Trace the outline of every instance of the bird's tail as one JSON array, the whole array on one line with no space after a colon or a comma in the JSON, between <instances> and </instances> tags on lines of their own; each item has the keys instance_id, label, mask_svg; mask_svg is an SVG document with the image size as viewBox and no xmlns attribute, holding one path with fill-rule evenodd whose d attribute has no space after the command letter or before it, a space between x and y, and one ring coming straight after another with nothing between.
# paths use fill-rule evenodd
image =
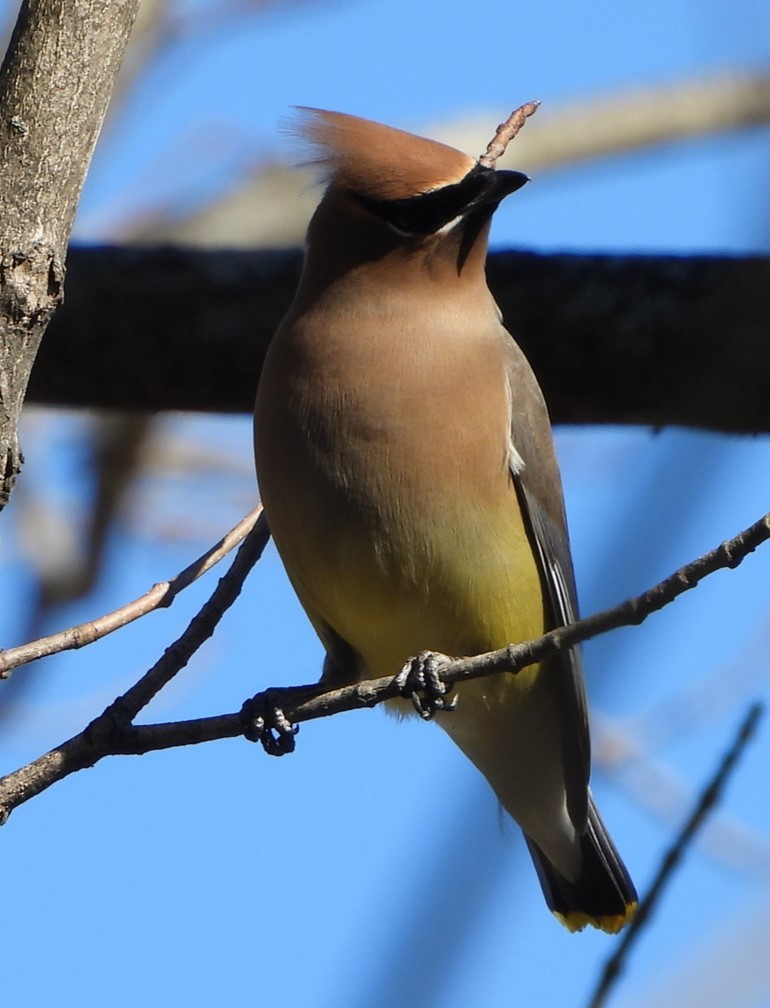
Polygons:
<instances>
[{"instance_id":1,"label":"bird's tail","mask_svg":"<svg viewBox=\"0 0 770 1008\"><path fill-rule=\"evenodd\" d=\"M531 840L527 841L548 907L571 932L581 931L587 924L612 934L620 931L631 918L637 906L638 898L629 874L614 845L589 794L587 825L581 840L583 863L579 876L572 881L560 874Z\"/></svg>"}]
</instances>

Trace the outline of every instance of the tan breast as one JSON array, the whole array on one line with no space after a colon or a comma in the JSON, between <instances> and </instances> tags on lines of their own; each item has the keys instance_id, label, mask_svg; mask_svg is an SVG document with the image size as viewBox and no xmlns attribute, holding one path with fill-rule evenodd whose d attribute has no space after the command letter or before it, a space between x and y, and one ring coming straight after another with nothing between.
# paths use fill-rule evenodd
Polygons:
<instances>
[{"instance_id":1,"label":"tan breast","mask_svg":"<svg viewBox=\"0 0 770 1008\"><path fill-rule=\"evenodd\" d=\"M448 306L423 322L430 327L430 339L415 333L416 318L398 302L384 319L381 302L374 313L331 325L323 315L289 322L272 346L256 407L256 451L261 490L278 549L306 610L328 623L363 656L372 674L392 674L408 656L427 648L459 654L489 649L540 632L542 622L539 580L507 469L508 419L502 330L490 307L487 334L462 331L462 318Z\"/></svg>"}]
</instances>

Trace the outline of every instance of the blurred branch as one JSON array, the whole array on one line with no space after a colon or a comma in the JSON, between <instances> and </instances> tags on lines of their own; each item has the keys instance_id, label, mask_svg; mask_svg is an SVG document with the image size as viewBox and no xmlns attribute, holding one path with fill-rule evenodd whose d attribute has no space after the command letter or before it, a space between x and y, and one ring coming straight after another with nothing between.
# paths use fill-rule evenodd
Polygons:
<instances>
[{"instance_id":1,"label":"blurred branch","mask_svg":"<svg viewBox=\"0 0 770 1008\"><path fill-rule=\"evenodd\" d=\"M236 20L265 13L272 9L291 8L309 0L219 0L206 6L196 5L192 6L170 0L141 0L129 46L115 86L114 98L121 101L126 98L140 74L147 73L154 63L175 45L194 35L210 35L214 32L226 33Z\"/></svg>"},{"instance_id":2,"label":"blurred branch","mask_svg":"<svg viewBox=\"0 0 770 1008\"><path fill-rule=\"evenodd\" d=\"M184 633L142 678L75 737L0 780L0 823L5 821L13 809L75 771L89 767L108 755L144 754L150 751L253 733L242 712L169 724L134 726L133 719L185 664L211 634L227 607L234 602L251 567L260 556L269 535L263 515L242 544L230 570ZM682 568L644 593L614 608L545 634L537 640L514 645L485 655L462 659L443 658L439 674L445 686L499 672L512 673L601 633L624 626L636 625L717 570L737 567L748 554L770 538L770 513L740 534ZM403 695L396 676L375 679L329 691L323 684L265 691L244 707L262 699L265 710L276 707L279 699L281 720L290 725L350 710L366 708Z\"/></svg>"},{"instance_id":3,"label":"blurred branch","mask_svg":"<svg viewBox=\"0 0 770 1008\"><path fill-rule=\"evenodd\" d=\"M744 433L770 430L770 259L761 257L562 255L499 251L488 258L489 282L509 327L528 356L543 387L554 422L675 425ZM250 412L264 351L291 301L303 259L300 250L254 251L74 247L69 253L67 301L51 325L30 381L30 399L49 404L155 410L173 409L224 412Z\"/></svg>"},{"instance_id":4,"label":"blurred branch","mask_svg":"<svg viewBox=\"0 0 770 1008\"><path fill-rule=\"evenodd\" d=\"M33 568L36 578L23 635L28 641L40 636L56 608L90 594L102 573L110 533L138 471L155 418L146 412L114 411L107 414L92 414L90 431L84 434L83 440L94 482L94 492L88 508L84 532L79 547L66 549L59 540L51 550L49 542L32 550L29 557L38 561ZM4 687L0 707L0 722L12 717L22 693L31 687L35 676L17 677ZM52 514L43 501L28 501L21 508L21 521L30 526L30 535L37 544L41 537L40 516L46 513L50 523ZM0 679L6 678L3 663L8 654L0 649ZM76 536L74 527L67 526L68 538Z\"/></svg>"},{"instance_id":5,"label":"blurred branch","mask_svg":"<svg viewBox=\"0 0 770 1008\"><path fill-rule=\"evenodd\" d=\"M13 669L56 653L83 647L125 626L152 611L170 607L177 595L209 570L241 542L252 529L262 514L262 506L258 505L213 547L169 581L157 582L152 588L136 599L107 614L92 621L75 626L46 637L12 648L0 650L0 679L7 679Z\"/></svg>"},{"instance_id":6,"label":"blurred branch","mask_svg":"<svg viewBox=\"0 0 770 1008\"><path fill-rule=\"evenodd\" d=\"M0 188L0 509L7 502L22 463L17 427L31 368L44 331L61 298L66 248L77 203L139 0L24 0L0 73L0 160L3 166L3 182Z\"/></svg>"},{"instance_id":7,"label":"blurred branch","mask_svg":"<svg viewBox=\"0 0 770 1008\"><path fill-rule=\"evenodd\" d=\"M94 477L94 498L88 512L87 525L83 537L83 550L76 552L68 564L55 563L38 569L39 579L30 625L34 627L42 626L51 608L69 603L90 593L101 573L109 533L122 506L127 492L141 467L143 453L153 418L146 412L119 411L93 417L91 430L83 436L84 452L89 456L86 464ZM2 662L0 658L0 679L2 675Z\"/></svg>"},{"instance_id":8,"label":"blurred branch","mask_svg":"<svg viewBox=\"0 0 770 1008\"><path fill-rule=\"evenodd\" d=\"M115 91L121 94L127 90L139 74L174 45L196 35L205 35L210 39L216 32L223 35L233 28L236 22L277 10L285 12L311 0L216 0L207 4L188 4L173 0L142 0L137 16L131 40Z\"/></svg>"},{"instance_id":9,"label":"blurred branch","mask_svg":"<svg viewBox=\"0 0 770 1008\"><path fill-rule=\"evenodd\" d=\"M579 103L549 111L547 104L517 140L515 147L501 159L500 168L512 165L533 172L567 167L581 162L688 140L697 137L770 123L770 72L752 73L733 71L708 77L597 98L582 97ZM431 135L465 150L483 149L494 113L486 110L462 122L433 127Z\"/></svg>"},{"instance_id":10,"label":"blurred branch","mask_svg":"<svg viewBox=\"0 0 770 1008\"><path fill-rule=\"evenodd\" d=\"M697 137L741 130L770 122L770 74L733 71L705 78L594 98L583 97L572 106L544 106L517 141L511 152L501 159L501 167L517 167L536 175L593 160L685 142ZM272 164L251 169L234 189L183 217L169 219L168 210L140 218L138 240L215 247L291 246L300 244L314 203L311 188L313 175L285 165ZM500 112L486 108L452 121L416 126L417 131L469 152L483 150L489 138L489 122L495 122ZM129 228L126 234L134 241L134 232Z\"/></svg>"},{"instance_id":11,"label":"blurred branch","mask_svg":"<svg viewBox=\"0 0 770 1008\"><path fill-rule=\"evenodd\" d=\"M682 942L674 944L664 937L665 953L651 956L653 967L640 971L640 979L617 1001L625 1008L738 1008L760 1008L767 1004L767 993L770 988L770 957L766 954L770 944L770 923L768 919L766 890L753 887L746 899L741 900L737 912L732 912L722 903L713 915L704 914L706 920L698 919L690 901L690 890L682 893ZM668 934L677 934L675 925ZM695 940L687 943L687 935Z\"/></svg>"},{"instance_id":12,"label":"blurred branch","mask_svg":"<svg viewBox=\"0 0 770 1008\"><path fill-rule=\"evenodd\" d=\"M129 42L114 86L111 104L106 123L107 130L113 125L117 113L125 102L138 78L161 52L173 42L175 33L171 30L172 8L171 0L143 0L139 5Z\"/></svg>"},{"instance_id":13,"label":"blurred branch","mask_svg":"<svg viewBox=\"0 0 770 1008\"><path fill-rule=\"evenodd\" d=\"M612 955L608 958L595 992L589 1004L589 1008L602 1008L612 988L620 977L630 950L644 927L648 923L669 880L707 816L719 802L728 778L753 735L763 710L762 704L753 704L747 713L740 726L733 744L723 757L714 775L704 788L694 809L665 855L648 892L640 902L636 914L621 936Z\"/></svg>"}]
</instances>

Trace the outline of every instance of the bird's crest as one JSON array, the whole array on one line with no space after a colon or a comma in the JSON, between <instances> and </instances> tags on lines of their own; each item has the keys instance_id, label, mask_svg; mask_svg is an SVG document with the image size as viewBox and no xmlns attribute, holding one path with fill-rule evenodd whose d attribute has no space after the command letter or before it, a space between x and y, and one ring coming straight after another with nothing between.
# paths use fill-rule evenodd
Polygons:
<instances>
[{"instance_id":1,"label":"bird's crest","mask_svg":"<svg viewBox=\"0 0 770 1008\"><path fill-rule=\"evenodd\" d=\"M290 130L310 148L309 163L320 167L328 181L370 199L388 201L405 199L460 182L477 164L476 160L450 146L352 115L307 107L298 107L299 119L291 123Z\"/></svg>"}]
</instances>

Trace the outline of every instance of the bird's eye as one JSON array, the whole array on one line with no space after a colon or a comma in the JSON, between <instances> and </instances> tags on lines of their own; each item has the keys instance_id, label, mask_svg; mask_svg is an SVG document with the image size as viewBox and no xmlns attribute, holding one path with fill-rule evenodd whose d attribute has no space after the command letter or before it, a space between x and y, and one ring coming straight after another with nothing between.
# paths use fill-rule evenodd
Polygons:
<instances>
[{"instance_id":1,"label":"bird's eye","mask_svg":"<svg viewBox=\"0 0 770 1008\"><path fill-rule=\"evenodd\" d=\"M397 233L403 236L430 235L436 233L469 210L488 187L490 170L476 165L460 183L447 185L435 190L398 200L377 200L366 197L359 197L365 207L383 220Z\"/></svg>"},{"instance_id":2,"label":"bird's eye","mask_svg":"<svg viewBox=\"0 0 770 1008\"><path fill-rule=\"evenodd\" d=\"M404 229L392 221L386 220L385 222L390 229L401 237L415 237L415 232Z\"/></svg>"}]
</instances>

